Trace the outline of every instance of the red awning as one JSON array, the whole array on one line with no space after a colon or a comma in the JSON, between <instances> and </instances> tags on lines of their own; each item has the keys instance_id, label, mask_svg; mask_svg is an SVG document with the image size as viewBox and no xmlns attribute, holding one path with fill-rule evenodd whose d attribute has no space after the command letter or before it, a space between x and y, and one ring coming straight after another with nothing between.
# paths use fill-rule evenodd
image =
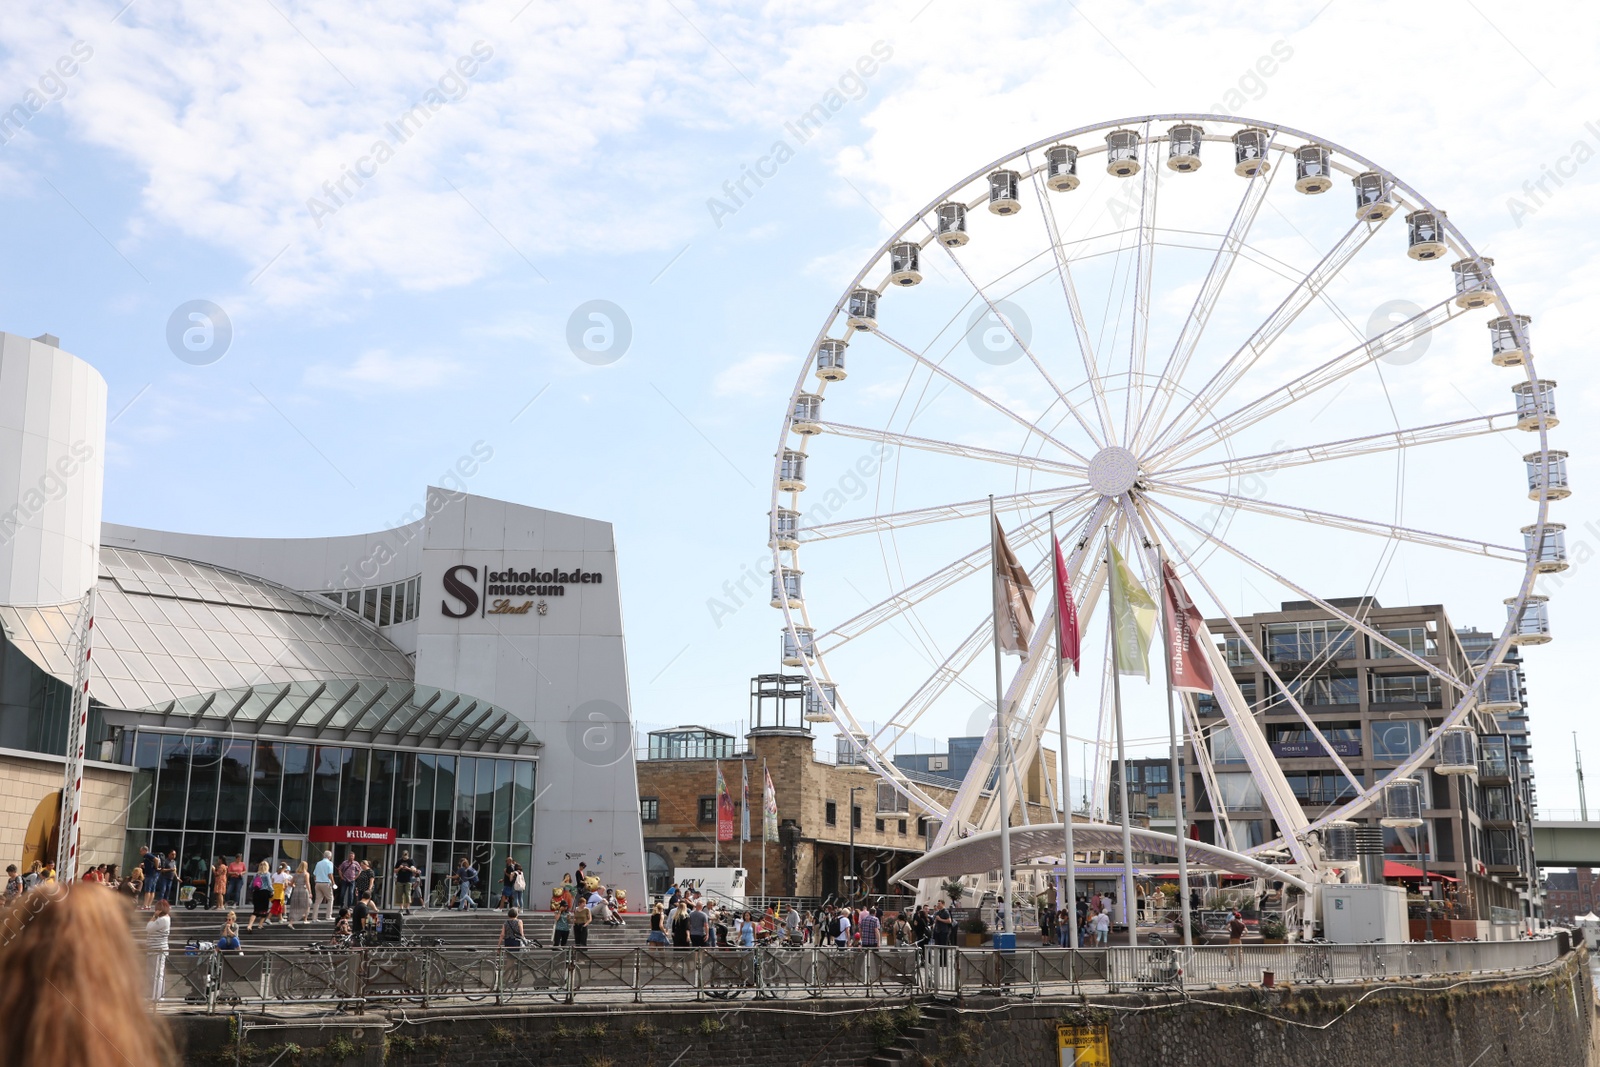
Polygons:
<instances>
[{"instance_id":1,"label":"red awning","mask_svg":"<svg viewBox=\"0 0 1600 1067\"><path fill-rule=\"evenodd\" d=\"M1424 878L1424 872L1418 868L1394 861L1385 860L1384 865L1383 878L1420 879Z\"/></svg>"}]
</instances>

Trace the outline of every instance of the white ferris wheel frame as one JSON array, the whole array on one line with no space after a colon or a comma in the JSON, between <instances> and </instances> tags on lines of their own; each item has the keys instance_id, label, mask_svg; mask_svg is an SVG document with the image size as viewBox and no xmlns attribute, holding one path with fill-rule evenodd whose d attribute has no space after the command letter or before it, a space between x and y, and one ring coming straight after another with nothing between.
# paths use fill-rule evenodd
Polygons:
<instances>
[{"instance_id":1,"label":"white ferris wheel frame","mask_svg":"<svg viewBox=\"0 0 1600 1067\"><path fill-rule=\"evenodd\" d=\"M820 345L834 335L852 292L866 287L882 295L892 287L887 276L875 287L865 281L899 242L941 247L1098 450L1112 442L1114 423L1101 377L1122 372L1098 369L1052 211L1041 210L1092 396L1091 418L1062 389L955 253L934 238L935 209L996 170L1009 167L1045 201L1036 153L1097 133L1127 128L1138 132L1142 174L1121 180L1141 182L1137 273L1123 426L1127 447L1151 446L1150 460L1182 461L1462 315L1448 295L1436 305L1240 407L1217 410L1265 350L1314 301L1387 219L1359 220L1308 273L1292 267L1300 279L1282 303L1164 426L1188 363L1234 261L1252 252L1245 239L1274 177L1289 168L1295 147L1319 145L1329 150L1328 168L1349 175L1379 173L1397 212L1430 211L1455 258L1475 261L1499 316L1509 319L1527 382L1539 382L1527 332L1494 275L1454 223L1414 188L1358 152L1295 128L1245 117L1171 112L1093 123L1043 138L979 167L920 208L874 252L845 288L815 337L790 396L774 461L770 535L775 581L800 552L778 545L778 510L800 511L796 494L779 488L785 450L808 454L812 436L795 434L790 421L797 396L826 393L827 381L807 385ZM1165 544L1179 528L1301 595L1331 616L1461 694L1413 754L1370 783L1359 782L1276 671L1267 671L1287 703L1357 789L1353 799L1308 820L1275 762L1250 766L1270 813L1288 832L1245 853L1287 853L1295 865L1315 864L1305 845L1308 834L1369 808L1393 779L1407 777L1431 757L1445 731L1470 716L1490 673L1512 644L1539 572L1539 552L1217 492L1193 482L1500 432L1517 427L1516 413L1484 415L1257 455L1162 467L1139 481L1179 497L1525 565L1500 636L1480 668L1464 679L1402 648L1356 614L1348 614L1145 494L1095 498L1095 490L1036 489L994 498L998 512L1083 505L1062 533L1081 617L1090 618L1104 584L1104 566L1082 566L1090 549L1104 556L1100 527L1116 509L1126 513L1118 534L1137 529ZM1248 185L1215 257L1159 379L1149 383L1142 335L1149 327L1152 252L1157 243L1153 204L1167 122L1265 130L1261 159L1279 153L1272 166L1247 179ZM937 803L893 763L889 750L991 640L987 615L884 726L869 736L843 699L828 699L825 637L834 649L990 564L986 544L826 631L815 631L815 650L801 668L835 725L857 745L857 757L900 795L942 821L937 845L963 832L995 828L999 816L991 803L982 822L972 821L998 745L995 722L950 805ZM1017 422L1066 457L1031 456L819 420L820 432L867 441L889 442L1085 479L1090 459L931 358L898 341L874 322L870 333L929 372ZM1054 704L1054 657L1044 655L1054 618L1053 596L1037 621L1027 655L1005 689L1014 754L1036 752ZM976 500L798 527L796 544L984 513L989 500ZM1191 698L1184 698L1186 716L1222 835L1233 841ZM1225 614L1230 628L1262 663L1269 662L1196 567L1185 572ZM811 628L808 602L791 608L788 595L778 598L787 637L799 646L798 628ZM1536 493L1536 544L1543 545L1551 500L1547 477ZM1230 671L1214 650L1220 705L1239 699ZM1008 534L1016 547L1044 535L1042 515ZM1536 427L1540 462L1548 470L1549 427L1541 406ZM1078 146L1078 163L1108 151L1104 141ZM1207 132L1202 140L1232 144L1229 135ZM1033 571L1038 589L1047 571L1043 562ZM1135 551L1147 579L1152 560ZM1104 700L1098 746L1105 748ZM960 202L977 209L988 196Z\"/></svg>"}]
</instances>

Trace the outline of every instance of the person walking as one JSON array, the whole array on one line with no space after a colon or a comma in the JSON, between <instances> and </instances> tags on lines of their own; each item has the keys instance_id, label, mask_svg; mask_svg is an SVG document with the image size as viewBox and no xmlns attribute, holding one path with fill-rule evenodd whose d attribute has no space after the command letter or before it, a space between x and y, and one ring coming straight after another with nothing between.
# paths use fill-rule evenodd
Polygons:
<instances>
[{"instance_id":1,"label":"person walking","mask_svg":"<svg viewBox=\"0 0 1600 1067\"><path fill-rule=\"evenodd\" d=\"M505 861L502 877L502 887L499 898L498 907L509 909L516 906L517 902L514 898L514 887L516 872L516 866L514 860L508 856Z\"/></svg>"},{"instance_id":2,"label":"person walking","mask_svg":"<svg viewBox=\"0 0 1600 1067\"><path fill-rule=\"evenodd\" d=\"M690 945L695 948L703 948L709 946L710 920L701 903L697 901L688 916L688 933Z\"/></svg>"},{"instance_id":3,"label":"person walking","mask_svg":"<svg viewBox=\"0 0 1600 1067\"><path fill-rule=\"evenodd\" d=\"M211 869L211 879L209 899L207 903L208 909L222 909L225 905L225 899L228 877L228 866L224 857L218 856L215 864Z\"/></svg>"},{"instance_id":4,"label":"person walking","mask_svg":"<svg viewBox=\"0 0 1600 1067\"><path fill-rule=\"evenodd\" d=\"M165 973L171 926L171 903L163 897L155 903L152 917L146 923L146 947L150 962L152 981L152 1000L159 1002L164 995Z\"/></svg>"},{"instance_id":5,"label":"person walking","mask_svg":"<svg viewBox=\"0 0 1600 1067\"><path fill-rule=\"evenodd\" d=\"M1246 930L1246 926L1239 911L1234 910L1227 927L1228 939L1227 955L1231 969L1236 969L1243 964L1242 939Z\"/></svg>"},{"instance_id":6,"label":"person walking","mask_svg":"<svg viewBox=\"0 0 1600 1067\"><path fill-rule=\"evenodd\" d=\"M313 892L308 862L301 860L293 875L290 905L290 925L292 929L295 922L305 923L311 914Z\"/></svg>"},{"instance_id":7,"label":"person walking","mask_svg":"<svg viewBox=\"0 0 1600 1067\"><path fill-rule=\"evenodd\" d=\"M338 879L339 904L341 908L352 908L356 899L356 880L361 871L361 864L356 858L354 851L349 850L345 861L338 868Z\"/></svg>"},{"instance_id":8,"label":"person walking","mask_svg":"<svg viewBox=\"0 0 1600 1067\"><path fill-rule=\"evenodd\" d=\"M880 917L870 909L863 909L858 920L859 939L860 947L864 949L876 949L879 945L879 937L882 926Z\"/></svg>"},{"instance_id":9,"label":"person walking","mask_svg":"<svg viewBox=\"0 0 1600 1067\"><path fill-rule=\"evenodd\" d=\"M478 876L477 871L464 856L458 862L458 866L455 873L458 887L457 906L463 910L474 909L478 906L473 895Z\"/></svg>"},{"instance_id":10,"label":"person walking","mask_svg":"<svg viewBox=\"0 0 1600 1067\"><path fill-rule=\"evenodd\" d=\"M676 949L686 949L691 947L689 910L684 898L680 893L669 923L672 947Z\"/></svg>"},{"instance_id":11,"label":"person walking","mask_svg":"<svg viewBox=\"0 0 1600 1067\"><path fill-rule=\"evenodd\" d=\"M395 889L395 903L402 914L410 914L414 881L420 871L412 861L408 851L403 851L393 870Z\"/></svg>"},{"instance_id":12,"label":"person walking","mask_svg":"<svg viewBox=\"0 0 1600 1067\"><path fill-rule=\"evenodd\" d=\"M272 876L272 897L269 910L269 922L274 920L283 925L288 921L287 908L289 891L293 883L293 877L287 862L281 862L277 870Z\"/></svg>"},{"instance_id":13,"label":"person walking","mask_svg":"<svg viewBox=\"0 0 1600 1067\"><path fill-rule=\"evenodd\" d=\"M833 935L835 946L840 949L848 948L850 944L852 923L848 909L840 909L835 916L836 923Z\"/></svg>"},{"instance_id":14,"label":"person walking","mask_svg":"<svg viewBox=\"0 0 1600 1067\"><path fill-rule=\"evenodd\" d=\"M273 895L273 876L268 861L261 860L256 873L251 876L250 887L252 914L247 929L254 930L258 919L264 927L269 919Z\"/></svg>"},{"instance_id":15,"label":"person walking","mask_svg":"<svg viewBox=\"0 0 1600 1067\"><path fill-rule=\"evenodd\" d=\"M141 872L143 893L141 899L141 909L148 910L152 907L157 885L159 863L157 858L146 845L140 845L139 850L138 867ZM36 861L32 866L29 874L36 882L39 865ZM32 888L31 884L25 884L25 888Z\"/></svg>"},{"instance_id":16,"label":"person walking","mask_svg":"<svg viewBox=\"0 0 1600 1067\"><path fill-rule=\"evenodd\" d=\"M516 950L524 946L526 942L523 923L520 917L520 909L513 906L508 910L506 919L503 924L500 939L500 946L505 949Z\"/></svg>"},{"instance_id":17,"label":"person walking","mask_svg":"<svg viewBox=\"0 0 1600 1067\"><path fill-rule=\"evenodd\" d=\"M569 907L563 903L558 906L553 928L553 936L552 947L559 948L567 946L571 927L571 917Z\"/></svg>"},{"instance_id":18,"label":"person walking","mask_svg":"<svg viewBox=\"0 0 1600 1067\"><path fill-rule=\"evenodd\" d=\"M588 927L593 919L587 903L580 903L572 912L573 945L577 948L582 948L587 946Z\"/></svg>"},{"instance_id":19,"label":"person walking","mask_svg":"<svg viewBox=\"0 0 1600 1067\"><path fill-rule=\"evenodd\" d=\"M236 854L233 860L227 866L227 884L225 894L227 904L236 907L242 907L245 902L245 878L247 871L247 866L242 854Z\"/></svg>"},{"instance_id":20,"label":"person walking","mask_svg":"<svg viewBox=\"0 0 1600 1067\"><path fill-rule=\"evenodd\" d=\"M326 919L331 922L335 917L333 890L335 872L332 850L326 850L313 869L313 879L314 901L311 920L316 921L322 918L326 905Z\"/></svg>"},{"instance_id":21,"label":"person walking","mask_svg":"<svg viewBox=\"0 0 1600 1067\"><path fill-rule=\"evenodd\" d=\"M666 922L665 910L662 903L658 902L653 906L650 916L650 929L647 939L647 947L653 951L658 951L668 945L665 928Z\"/></svg>"}]
</instances>

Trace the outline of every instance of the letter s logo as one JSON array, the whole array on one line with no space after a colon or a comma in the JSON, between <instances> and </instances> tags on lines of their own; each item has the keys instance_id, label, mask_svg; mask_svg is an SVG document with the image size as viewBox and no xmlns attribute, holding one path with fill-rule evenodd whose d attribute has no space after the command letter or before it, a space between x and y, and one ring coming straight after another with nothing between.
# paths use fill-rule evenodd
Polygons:
<instances>
[{"instance_id":1,"label":"letter s logo","mask_svg":"<svg viewBox=\"0 0 1600 1067\"><path fill-rule=\"evenodd\" d=\"M449 602L441 601L441 611L446 617L458 619L468 617L477 611L480 603L477 591L462 581L458 576L459 572L466 572L475 582L478 577L478 568L468 565L457 565L447 569L443 577L443 584L446 594L457 599L464 606L462 611L452 611Z\"/></svg>"}]
</instances>

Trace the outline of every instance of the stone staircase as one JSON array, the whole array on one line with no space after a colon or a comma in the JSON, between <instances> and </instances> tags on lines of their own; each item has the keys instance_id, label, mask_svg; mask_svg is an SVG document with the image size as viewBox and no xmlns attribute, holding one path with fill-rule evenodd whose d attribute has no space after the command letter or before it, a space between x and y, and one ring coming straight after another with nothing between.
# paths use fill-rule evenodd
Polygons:
<instances>
[{"instance_id":1,"label":"stone staircase","mask_svg":"<svg viewBox=\"0 0 1600 1067\"><path fill-rule=\"evenodd\" d=\"M941 1034L956 1023L957 1014L954 1008L944 1004L923 1002L919 1004L920 1020L909 1026L900 1028L893 1043L868 1057L864 1067L915 1067L936 1057L939 1050ZM887 1009L892 1012L898 1009Z\"/></svg>"}]
</instances>

